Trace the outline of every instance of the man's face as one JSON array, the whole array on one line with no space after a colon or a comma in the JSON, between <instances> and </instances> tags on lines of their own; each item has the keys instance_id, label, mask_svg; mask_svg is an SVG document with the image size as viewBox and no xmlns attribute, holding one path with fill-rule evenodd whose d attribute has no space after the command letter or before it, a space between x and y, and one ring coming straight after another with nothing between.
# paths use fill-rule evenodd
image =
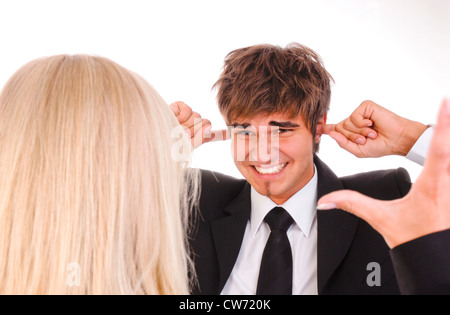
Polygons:
<instances>
[{"instance_id":1,"label":"man's face","mask_svg":"<svg viewBox=\"0 0 450 315\"><path fill-rule=\"evenodd\" d=\"M232 128L232 144L234 163L245 178L257 192L268 197L277 204L282 204L309 182L314 175L313 156L313 142L319 140L320 134L314 139L301 116L290 118L282 114L273 114L267 115L261 114L251 118L237 118L231 124L236 128ZM324 123L325 117L320 123Z\"/></svg>"}]
</instances>

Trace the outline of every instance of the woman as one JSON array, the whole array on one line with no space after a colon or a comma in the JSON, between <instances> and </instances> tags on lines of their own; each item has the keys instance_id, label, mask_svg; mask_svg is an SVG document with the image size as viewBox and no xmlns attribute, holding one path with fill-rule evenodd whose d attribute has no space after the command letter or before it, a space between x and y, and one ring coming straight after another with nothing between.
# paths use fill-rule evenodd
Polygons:
<instances>
[{"instance_id":1,"label":"woman","mask_svg":"<svg viewBox=\"0 0 450 315\"><path fill-rule=\"evenodd\" d=\"M190 187L196 187L196 175L186 176L183 162L171 157L171 144L182 139L174 139L170 133L178 124L170 109L154 89L139 76L104 58L81 55L62 55L35 60L24 66L7 82L0 98L0 294L189 294L188 274L192 274L185 236L188 212L180 208L180 200L186 203L186 180L191 178Z\"/></svg>"}]
</instances>

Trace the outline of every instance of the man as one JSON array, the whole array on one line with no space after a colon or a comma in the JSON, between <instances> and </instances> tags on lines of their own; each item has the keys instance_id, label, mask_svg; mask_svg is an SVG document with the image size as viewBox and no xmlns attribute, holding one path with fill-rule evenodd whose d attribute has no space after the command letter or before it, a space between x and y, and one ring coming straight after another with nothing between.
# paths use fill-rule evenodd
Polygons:
<instances>
[{"instance_id":1,"label":"man","mask_svg":"<svg viewBox=\"0 0 450 315\"><path fill-rule=\"evenodd\" d=\"M235 164L246 180L240 180L216 173L203 171L199 215L191 241L199 284L193 292L197 294L399 294L399 289L387 246L382 237L365 222L352 215L338 209L316 213L316 201L323 195L341 189L351 189L376 198L397 199L407 194L411 185L407 172L403 169L365 173L339 179L316 155L322 133L329 133L342 147L359 156L381 156L391 154L407 155L414 144L427 127L400 117L371 102L364 102L349 119L337 125L326 125L329 106L331 77L325 69L319 56L309 48L298 44L292 44L285 48L268 45L261 45L235 50L227 56L223 72L217 83L219 108L228 126L233 126L231 137ZM200 133L201 142L207 142L210 124L183 103L174 103L172 107L180 123L189 129L194 140ZM368 280L373 262L381 269L381 278L374 282ZM289 223L282 227L274 227L270 221L273 213ZM272 254L277 267L269 259L276 247L283 248L282 253ZM386 126L382 123L387 115L390 119ZM267 150L259 150L262 143ZM195 128L196 117L200 127ZM198 145L198 141L193 140L194 146Z\"/></svg>"}]
</instances>

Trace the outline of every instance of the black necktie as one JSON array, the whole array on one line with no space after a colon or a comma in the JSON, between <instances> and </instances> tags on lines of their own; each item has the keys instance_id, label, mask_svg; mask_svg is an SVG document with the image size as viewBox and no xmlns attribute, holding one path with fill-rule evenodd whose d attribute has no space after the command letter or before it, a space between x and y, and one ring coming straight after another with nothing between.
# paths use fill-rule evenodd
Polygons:
<instances>
[{"instance_id":1,"label":"black necktie","mask_svg":"<svg viewBox=\"0 0 450 315\"><path fill-rule=\"evenodd\" d=\"M266 216L264 220L269 225L271 232L263 253L260 270L256 295L292 295L292 254L290 244L286 232L290 226L294 221L287 211L280 207L274 207Z\"/></svg>"}]
</instances>

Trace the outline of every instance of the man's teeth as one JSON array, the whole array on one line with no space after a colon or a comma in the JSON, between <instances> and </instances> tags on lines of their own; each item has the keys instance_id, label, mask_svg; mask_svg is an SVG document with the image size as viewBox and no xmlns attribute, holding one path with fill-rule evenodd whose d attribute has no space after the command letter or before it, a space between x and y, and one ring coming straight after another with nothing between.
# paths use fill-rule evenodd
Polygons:
<instances>
[{"instance_id":1,"label":"man's teeth","mask_svg":"<svg viewBox=\"0 0 450 315\"><path fill-rule=\"evenodd\" d=\"M285 167L287 163L282 163L284 164L279 164L268 168L266 167L262 167L254 166L258 173L263 174L274 174L278 173Z\"/></svg>"}]
</instances>

